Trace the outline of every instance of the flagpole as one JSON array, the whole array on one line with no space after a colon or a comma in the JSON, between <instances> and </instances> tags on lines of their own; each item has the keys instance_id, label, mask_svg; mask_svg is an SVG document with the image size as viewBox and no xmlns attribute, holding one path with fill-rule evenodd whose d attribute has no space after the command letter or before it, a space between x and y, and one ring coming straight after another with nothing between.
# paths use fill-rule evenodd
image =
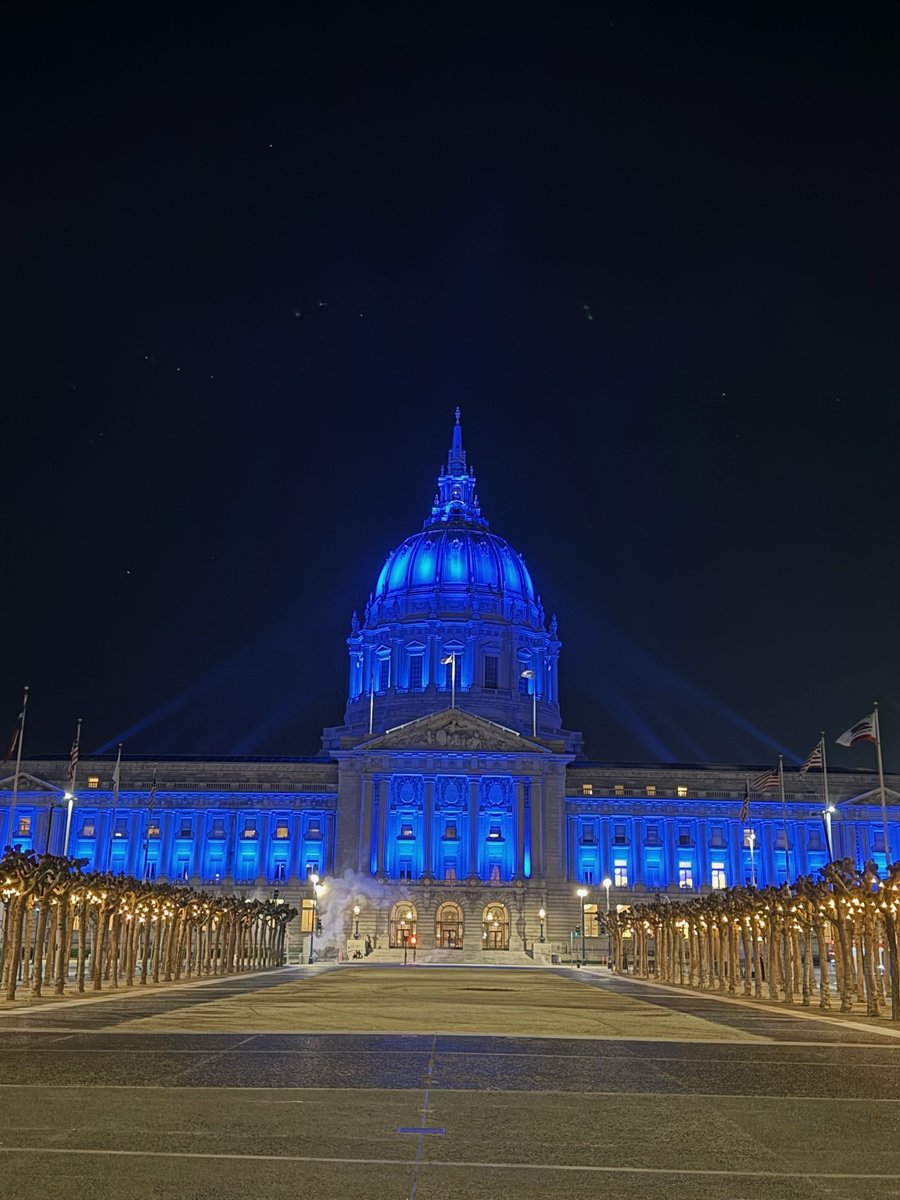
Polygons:
<instances>
[{"instance_id":1,"label":"flagpole","mask_svg":"<svg viewBox=\"0 0 900 1200\"><path fill-rule=\"evenodd\" d=\"M790 883L790 861L789 840L787 818L784 783L783 760L783 755L779 753L778 760L778 772L783 828L785 843L785 883Z\"/></svg>"},{"instance_id":2,"label":"flagpole","mask_svg":"<svg viewBox=\"0 0 900 1200\"><path fill-rule=\"evenodd\" d=\"M820 740L820 746L822 758L822 763L824 798L824 815L826 831L826 838L829 862L834 862L834 855L832 825L832 815L829 797L826 753L825 746L825 734L822 730Z\"/></svg>"},{"instance_id":3,"label":"flagpole","mask_svg":"<svg viewBox=\"0 0 900 1200\"><path fill-rule=\"evenodd\" d=\"M14 820L18 794L25 720L29 688L25 685L22 709L19 719L16 762L12 798L9 813L8 836L8 844L12 847L15 834L14 825Z\"/></svg>"},{"instance_id":4,"label":"flagpole","mask_svg":"<svg viewBox=\"0 0 900 1200\"><path fill-rule=\"evenodd\" d=\"M156 794L158 763L154 768L153 779L149 796L148 813L144 852L144 856L142 876L142 881L146 882L149 854L149 846L150 830L152 822L153 806Z\"/></svg>"},{"instance_id":5,"label":"flagpole","mask_svg":"<svg viewBox=\"0 0 900 1200\"><path fill-rule=\"evenodd\" d=\"M76 733L70 763L70 783L67 810L67 816L64 835L63 850L63 856L68 854L70 832L73 807L75 796L75 790L82 719L78 718L76 728Z\"/></svg>"},{"instance_id":6,"label":"flagpole","mask_svg":"<svg viewBox=\"0 0 900 1200\"><path fill-rule=\"evenodd\" d=\"M886 870L890 863L890 855L889 836L886 809L886 802L880 729L879 704L875 701L874 706L876 742L881 808L882 816Z\"/></svg>"},{"instance_id":7,"label":"flagpole","mask_svg":"<svg viewBox=\"0 0 900 1200\"><path fill-rule=\"evenodd\" d=\"M108 871L111 864L111 854L115 829L116 814L119 796L120 784L120 769L123 744L119 742L116 763L113 774L113 800L110 821L106 860L103 868Z\"/></svg>"},{"instance_id":8,"label":"flagpole","mask_svg":"<svg viewBox=\"0 0 900 1200\"><path fill-rule=\"evenodd\" d=\"M755 858L754 851L755 836L752 828L750 790L750 784L749 775L745 779L745 791L747 815L748 837L751 860L751 886L755 888L756 884Z\"/></svg>"}]
</instances>

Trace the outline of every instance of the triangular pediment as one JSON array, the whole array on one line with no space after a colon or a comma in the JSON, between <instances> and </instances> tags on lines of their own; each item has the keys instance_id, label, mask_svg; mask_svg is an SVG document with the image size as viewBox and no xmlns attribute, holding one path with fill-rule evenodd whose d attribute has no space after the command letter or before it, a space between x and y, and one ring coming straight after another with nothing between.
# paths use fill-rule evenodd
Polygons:
<instances>
[{"instance_id":1,"label":"triangular pediment","mask_svg":"<svg viewBox=\"0 0 900 1200\"><path fill-rule=\"evenodd\" d=\"M863 805L868 806L881 805L881 795L880 788L876 787L861 794L849 798L842 803L849 805ZM900 807L900 794L888 787L885 787L885 807Z\"/></svg>"},{"instance_id":2,"label":"triangular pediment","mask_svg":"<svg viewBox=\"0 0 900 1200\"><path fill-rule=\"evenodd\" d=\"M58 794L62 791L60 787L20 770L18 787L20 792L32 793L37 792L52 792ZM11 791L15 785L15 774L11 772L8 776L0 777L0 791Z\"/></svg>"},{"instance_id":3,"label":"triangular pediment","mask_svg":"<svg viewBox=\"0 0 900 1200\"><path fill-rule=\"evenodd\" d=\"M358 749L383 751L406 749L461 751L482 751L550 754L546 748L512 730L457 708L448 708L397 727L359 745Z\"/></svg>"}]
</instances>

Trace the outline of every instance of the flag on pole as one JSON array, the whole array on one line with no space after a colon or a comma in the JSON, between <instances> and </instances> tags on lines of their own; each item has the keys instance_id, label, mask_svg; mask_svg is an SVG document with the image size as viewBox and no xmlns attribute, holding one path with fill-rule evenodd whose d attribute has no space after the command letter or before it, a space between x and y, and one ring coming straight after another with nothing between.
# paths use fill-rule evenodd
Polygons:
<instances>
[{"instance_id":1,"label":"flag on pole","mask_svg":"<svg viewBox=\"0 0 900 1200\"><path fill-rule=\"evenodd\" d=\"M777 769L772 769L765 772L750 783L751 790L755 792L761 792L779 786L779 773Z\"/></svg>"},{"instance_id":2,"label":"flag on pole","mask_svg":"<svg viewBox=\"0 0 900 1200\"><path fill-rule=\"evenodd\" d=\"M874 710L871 714L861 720L836 739L837 744L847 747L851 747L859 741L867 741L878 744L877 729L877 715Z\"/></svg>"},{"instance_id":3,"label":"flag on pole","mask_svg":"<svg viewBox=\"0 0 900 1200\"><path fill-rule=\"evenodd\" d=\"M24 714L20 713L18 720L10 739L6 753L5 760L6 763L10 762L15 755L21 733L23 718Z\"/></svg>"},{"instance_id":4,"label":"flag on pole","mask_svg":"<svg viewBox=\"0 0 900 1200\"><path fill-rule=\"evenodd\" d=\"M80 733L81 727L81 720L80 717L77 723L75 737L70 752L70 760L68 772L68 778L70 783L74 783L79 756Z\"/></svg>"},{"instance_id":5,"label":"flag on pole","mask_svg":"<svg viewBox=\"0 0 900 1200\"><path fill-rule=\"evenodd\" d=\"M151 787L149 794L148 808L150 813L152 813L157 792L157 773L158 767L155 765Z\"/></svg>"},{"instance_id":6,"label":"flag on pole","mask_svg":"<svg viewBox=\"0 0 900 1200\"><path fill-rule=\"evenodd\" d=\"M803 765L800 769L798 774L802 777L811 769L822 769L823 765L823 750L821 740L810 753Z\"/></svg>"},{"instance_id":7,"label":"flag on pole","mask_svg":"<svg viewBox=\"0 0 900 1200\"><path fill-rule=\"evenodd\" d=\"M750 808L750 785L749 780L745 780L745 793L740 813L739 820L743 823L749 820Z\"/></svg>"},{"instance_id":8,"label":"flag on pole","mask_svg":"<svg viewBox=\"0 0 900 1200\"><path fill-rule=\"evenodd\" d=\"M117 801L120 787L120 772L121 766L122 744L119 744L116 763L112 774L113 794L113 799L114 805Z\"/></svg>"}]
</instances>

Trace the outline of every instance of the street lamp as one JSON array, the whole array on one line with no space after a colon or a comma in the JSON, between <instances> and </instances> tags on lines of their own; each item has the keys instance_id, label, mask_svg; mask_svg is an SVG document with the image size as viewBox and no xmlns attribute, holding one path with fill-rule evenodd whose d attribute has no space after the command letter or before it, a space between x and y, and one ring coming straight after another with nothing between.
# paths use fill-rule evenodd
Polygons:
<instances>
[{"instance_id":1,"label":"street lamp","mask_svg":"<svg viewBox=\"0 0 900 1200\"><path fill-rule=\"evenodd\" d=\"M581 955L582 963L586 963L585 930L585 900L589 892L586 888L580 888L576 891L580 901L581 911Z\"/></svg>"},{"instance_id":2,"label":"street lamp","mask_svg":"<svg viewBox=\"0 0 900 1200\"><path fill-rule=\"evenodd\" d=\"M65 826L63 850L63 855L66 856L68 852L71 824L75 796L67 790L62 798L67 802L67 813Z\"/></svg>"},{"instance_id":3,"label":"street lamp","mask_svg":"<svg viewBox=\"0 0 900 1200\"><path fill-rule=\"evenodd\" d=\"M533 732L533 737L536 737L536 712L537 690L536 674L534 670L530 669L526 669L521 672L521 677L533 681L532 684Z\"/></svg>"},{"instance_id":4,"label":"street lamp","mask_svg":"<svg viewBox=\"0 0 900 1200\"><path fill-rule=\"evenodd\" d=\"M354 938L358 940L359 938L359 917L361 909L359 904L355 904L353 907L353 912L355 920L355 925Z\"/></svg>"},{"instance_id":5,"label":"street lamp","mask_svg":"<svg viewBox=\"0 0 900 1200\"><path fill-rule=\"evenodd\" d=\"M605 889L606 893L606 915L607 913L606 928L607 953L606 962L608 968L609 968L611 953L611 934L609 922L610 904L610 889L612 885L612 881L608 875L602 881L602 885Z\"/></svg>"},{"instance_id":6,"label":"street lamp","mask_svg":"<svg viewBox=\"0 0 900 1200\"><path fill-rule=\"evenodd\" d=\"M829 862L834 862L832 826L832 816L837 811L835 806L829 803L823 811L823 815L825 824L826 838Z\"/></svg>"},{"instance_id":7,"label":"street lamp","mask_svg":"<svg viewBox=\"0 0 900 1200\"><path fill-rule=\"evenodd\" d=\"M451 708L455 708L456 667L456 662L457 654L452 652L440 660L442 665L451 665Z\"/></svg>"},{"instance_id":8,"label":"street lamp","mask_svg":"<svg viewBox=\"0 0 900 1200\"><path fill-rule=\"evenodd\" d=\"M612 885L612 881L608 876L603 879L602 884L606 892L606 912L610 913L610 889Z\"/></svg>"},{"instance_id":9,"label":"street lamp","mask_svg":"<svg viewBox=\"0 0 900 1200\"><path fill-rule=\"evenodd\" d=\"M538 915L540 922L540 931L539 942L544 943L545 941L544 926L546 915L545 909L543 907L539 909Z\"/></svg>"},{"instance_id":10,"label":"street lamp","mask_svg":"<svg viewBox=\"0 0 900 1200\"><path fill-rule=\"evenodd\" d=\"M314 942L318 918L318 900L325 890L325 885L320 883L320 877L316 872L312 872L309 877L313 890L313 917L311 931L309 962L311 965L314 961Z\"/></svg>"}]
</instances>

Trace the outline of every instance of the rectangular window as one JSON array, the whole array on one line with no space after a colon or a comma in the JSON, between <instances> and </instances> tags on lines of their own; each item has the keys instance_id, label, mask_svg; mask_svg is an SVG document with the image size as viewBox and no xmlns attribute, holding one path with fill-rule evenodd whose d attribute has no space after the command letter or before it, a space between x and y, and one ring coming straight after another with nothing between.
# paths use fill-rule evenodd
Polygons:
<instances>
[{"instance_id":1,"label":"rectangular window","mask_svg":"<svg viewBox=\"0 0 900 1200\"><path fill-rule=\"evenodd\" d=\"M593 784L582 784L582 796L593 796Z\"/></svg>"},{"instance_id":2,"label":"rectangular window","mask_svg":"<svg viewBox=\"0 0 900 1200\"><path fill-rule=\"evenodd\" d=\"M413 839L414 835L412 823L402 823L399 836L403 839Z\"/></svg>"},{"instance_id":3,"label":"rectangular window","mask_svg":"<svg viewBox=\"0 0 900 1200\"><path fill-rule=\"evenodd\" d=\"M624 785L618 784L614 786L614 795L618 797L624 796L625 792Z\"/></svg>"},{"instance_id":4,"label":"rectangular window","mask_svg":"<svg viewBox=\"0 0 900 1200\"><path fill-rule=\"evenodd\" d=\"M719 823L712 823L710 830L710 846L715 847L725 847L724 827Z\"/></svg>"},{"instance_id":5,"label":"rectangular window","mask_svg":"<svg viewBox=\"0 0 900 1200\"><path fill-rule=\"evenodd\" d=\"M420 655L413 655L409 661L409 689L418 690L422 688L423 678L423 657Z\"/></svg>"},{"instance_id":6,"label":"rectangular window","mask_svg":"<svg viewBox=\"0 0 900 1200\"><path fill-rule=\"evenodd\" d=\"M445 865L444 874L444 878L446 882L455 882L457 878L457 870L456 863L448 860Z\"/></svg>"},{"instance_id":7,"label":"rectangular window","mask_svg":"<svg viewBox=\"0 0 900 1200\"><path fill-rule=\"evenodd\" d=\"M192 837L192 822L190 818L181 818L179 828L178 837L183 839Z\"/></svg>"},{"instance_id":8,"label":"rectangular window","mask_svg":"<svg viewBox=\"0 0 900 1200\"><path fill-rule=\"evenodd\" d=\"M727 887L727 882L726 871L724 862L713 861L711 865L711 881L713 889L723 889Z\"/></svg>"},{"instance_id":9,"label":"rectangular window","mask_svg":"<svg viewBox=\"0 0 900 1200\"><path fill-rule=\"evenodd\" d=\"M648 823L645 828L645 845L661 845L659 825L655 823Z\"/></svg>"},{"instance_id":10,"label":"rectangular window","mask_svg":"<svg viewBox=\"0 0 900 1200\"><path fill-rule=\"evenodd\" d=\"M157 864L152 861L148 861L146 868L146 877L148 881L156 880L157 870Z\"/></svg>"},{"instance_id":11,"label":"rectangular window","mask_svg":"<svg viewBox=\"0 0 900 1200\"><path fill-rule=\"evenodd\" d=\"M873 833L873 841L872 848L873 852L882 853L885 851L884 835L883 831L877 831Z\"/></svg>"},{"instance_id":12,"label":"rectangular window","mask_svg":"<svg viewBox=\"0 0 900 1200\"><path fill-rule=\"evenodd\" d=\"M88 788L92 790L99 788L99 777L95 776L88 776L87 783Z\"/></svg>"},{"instance_id":13,"label":"rectangular window","mask_svg":"<svg viewBox=\"0 0 900 1200\"><path fill-rule=\"evenodd\" d=\"M284 862L275 863L273 877L274 882L284 882L286 877L286 868Z\"/></svg>"},{"instance_id":14,"label":"rectangular window","mask_svg":"<svg viewBox=\"0 0 900 1200\"><path fill-rule=\"evenodd\" d=\"M82 823L80 836L86 838L93 838L95 835L95 818L85 818Z\"/></svg>"},{"instance_id":15,"label":"rectangular window","mask_svg":"<svg viewBox=\"0 0 900 1200\"><path fill-rule=\"evenodd\" d=\"M692 841L690 827L686 825L679 825L678 830L678 846L688 846L692 845Z\"/></svg>"},{"instance_id":16,"label":"rectangular window","mask_svg":"<svg viewBox=\"0 0 900 1200\"><path fill-rule=\"evenodd\" d=\"M626 825L623 823L616 823L613 827L613 844L626 844L627 840L626 831Z\"/></svg>"},{"instance_id":17,"label":"rectangular window","mask_svg":"<svg viewBox=\"0 0 900 1200\"><path fill-rule=\"evenodd\" d=\"M582 837L581 839L583 843L594 844L596 840L594 826L587 824L582 827Z\"/></svg>"},{"instance_id":18,"label":"rectangular window","mask_svg":"<svg viewBox=\"0 0 900 1200\"><path fill-rule=\"evenodd\" d=\"M585 931L586 937L598 937L600 932L599 925L600 922L597 904L584 904Z\"/></svg>"},{"instance_id":19,"label":"rectangular window","mask_svg":"<svg viewBox=\"0 0 900 1200\"><path fill-rule=\"evenodd\" d=\"M186 881L189 877L189 859L185 856L179 856L176 861L176 876L183 881Z\"/></svg>"},{"instance_id":20,"label":"rectangular window","mask_svg":"<svg viewBox=\"0 0 900 1200\"><path fill-rule=\"evenodd\" d=\"M500 824L490 824L488 837L493 840L501 840L502 836L501 828Z\"/></svg>"},{"instance_id":21,"label":"rectangular window","mask_svg":"<svg viewBox=\"0 0 900 1200\"><path fill-rule=\"evenodd\" d=\"M678 873L679 887L683 889L693 889L693 874L692 863L682 861L679 862Z\"/></svg>"},{"instance_id":22,"label":"rectangular window","mask_svg":"<svg viewBox=\"0 0 900 1200\"><path fill-rule=\"evenodd\" d=\"M458 838L457 825L455 821L447 822L445 828L444 837L449 840L454 840Z\"/></svg>"},{"instance_id":23,"label":"rectangular window","mask_svg":"<svg viewBox=\"0 0 900 1200\"><path fill-rule=\"evenodd\" d=\"M616 887L628 888L628 874L627 861L619 859L614 861L614 865L613 882Z\"/></svg>"},{"instance_id":24,"label":"rectangular window","mask_svg":"<svg viewBox=\"0 0 900 1200\"><path fill-rule=\"evenodd\" d=\"M314 927L315 913L315 901L311 899L303 899L301 911L301 933L311 933Z\"/></svg>"},{"instance_id":25,"label":"rectangular window","mask_svg":"<svg viewBox=\"0 0 900 1200\"><path fill-rule=\"evenodd\" d=\"M775 841L775 848L783 850L786 848L790 848L787 844L787 837L783 828L776 830ZM875 849L881 849L876 843Z\"/></svg>"},{"instance_id":26,"label":"rectangular window","mask_svg":"<svg viewBox=\"0 0 900 1200\"><path fill-rule=\"evenodd\" d=\"M403 880L412 880L412 860L409 858L401 858L399 861L399 877Z\"/></svg>"},{"instance_id":27,"label":"rectangular window","mask_svg":"<svg viewBox=\"0 0 900 1200\"><path fill-rule=\"evenodd\" d=\"M688 795L688 790L687 786L679 785L676 790L677 796L679 798L686 798Z\"/></svg>"},{"instance_id":28,"label":"rectangular window","mask_svg":"<svg viewBox=\"0 0 900 1200\"><path fill-rule=\"evenodd\" d=\"M498 665L499 661L497 656L490 655L486 655L484 661L484 688L495 690L498 686Z\"/></svg>"},{"instance_id":29,"label":"rectangular window","mask_svg":"<svg viewBox=\"0 0 900 1200\"><path fill-rule=\"evenodd\" d=\"M647 887L653 889L662 887L661 867L658 860L644 862L644 880Z\"/></svg>"},{"instance_id":30,"label":"rectangular window","mask_svg":"<svg viewBox=\"0 0 900 1200\"><path fill-rule=\"evenodd\" d=\"M582 872L582 882L586 884L594 884L594 869L591 867L585 867Z\"/></svg>"},{"instance_id":31,"label":"rectangular window","mask_svg":"<svg viewBox=\"0 0 900 1200\"><path fill-rule=\"evenodd\" d=\"M655 785L647 785L645 789L645 793L648 798L652 798L656 796L657 790Z\"/></svg>"},{"instance_id":32,"label":"rectangular window","mask_svg":"<svg viewBox=\"0 0 900 1200\"><path fill-rule=\"evenodd\" d=\"M158 838L160 835L160 828L157 820L151 817L148 825L147 836L150 838Z\"/></svg>"},{"instance_id":33,"label":"rectangular window","mask_svg":"<svg viewBox=\"0 0 900 1200\"><path fill-rule=\"evenodd\" d=\"M289 838L289 823L287 819L283 818L279 818L276 823L274 835L276 839L282 840Z\"/></svg>"},{"instance_id":34,"label":"rectangular window","mask_svg":"<svg viewBox=\"0 0 900 1200\"><path fill-rule=\"evenodd\" d=\"M501 882L501 868L499 863L491 863L489 866L489 878L491 882Z\"/></svg>"},{"instance_id":35,"label":"rectangular window","mask_svg":"<svg viewBox=\"0 0 900 1200\"><path fill-rule=\"evenodd\" d=\"M379 681L378 690L383 692L388 689L390 682L390 658L384 658L379 661Z\"/></svg>"},{"instance_id":36,"label":"rectangular window","mask_svg":"<svg viewBox=\"0 0 900 1200\"><path fill-rule=\"evenodd\" d=\"M257 835L257 823L256 818L246 818L244 822L243 834L241 835L246 839L255 839Z\"/></svg>"},{"instance_id":37,"label":"rectangular window","mask_svg":"<svg viewBox=\"0 0 900 1200\"><path fill-rule=\"evenodd\" d=\"M114 836L118 838L125 837L128 831L128 819L125 817L120 817L115 819Z\"/></svg>"},{"instance_id":38,"label":"rectangular window","mask_svg":"<svg viewBox=\"0 0 900 1200\"><path fill-rule=\"evenodd\" d=\"M313 818L309 820L307 828L307 836L311 839L320 839L322 835L321 830L321 820L318 818Z\"/></svg>"},{"instance_id":39,"label":"rectangular window","mask_svg":"<svg viewBox=\"0 0 900 1200\"><path fill-rule=\"evenodd\" d=\"M209 833L209 837L214 838L225 838L225 817L212 817Z\"/></svg>"},{"instance_id":40,"label":"rectangular window","mask_svg":"<svg viewBox=\"0 0 900 1200\"><path fill-rule=\"evenodd\" d=\"M30 836L31 832L31 816L19 816L18 821L17 836L24 837Z\"/></svg>"},{"instance_id":41,"label":"rectangular window","mask_svg":"<svg viewBox=\"0 0 900 1200\"><path fill-rule=\"evenodd\" d=\"M307 860L305 868L305 873L307 880L314 874L318 874L318 862L315 860Z\"/></svg>"}]
</instances>

